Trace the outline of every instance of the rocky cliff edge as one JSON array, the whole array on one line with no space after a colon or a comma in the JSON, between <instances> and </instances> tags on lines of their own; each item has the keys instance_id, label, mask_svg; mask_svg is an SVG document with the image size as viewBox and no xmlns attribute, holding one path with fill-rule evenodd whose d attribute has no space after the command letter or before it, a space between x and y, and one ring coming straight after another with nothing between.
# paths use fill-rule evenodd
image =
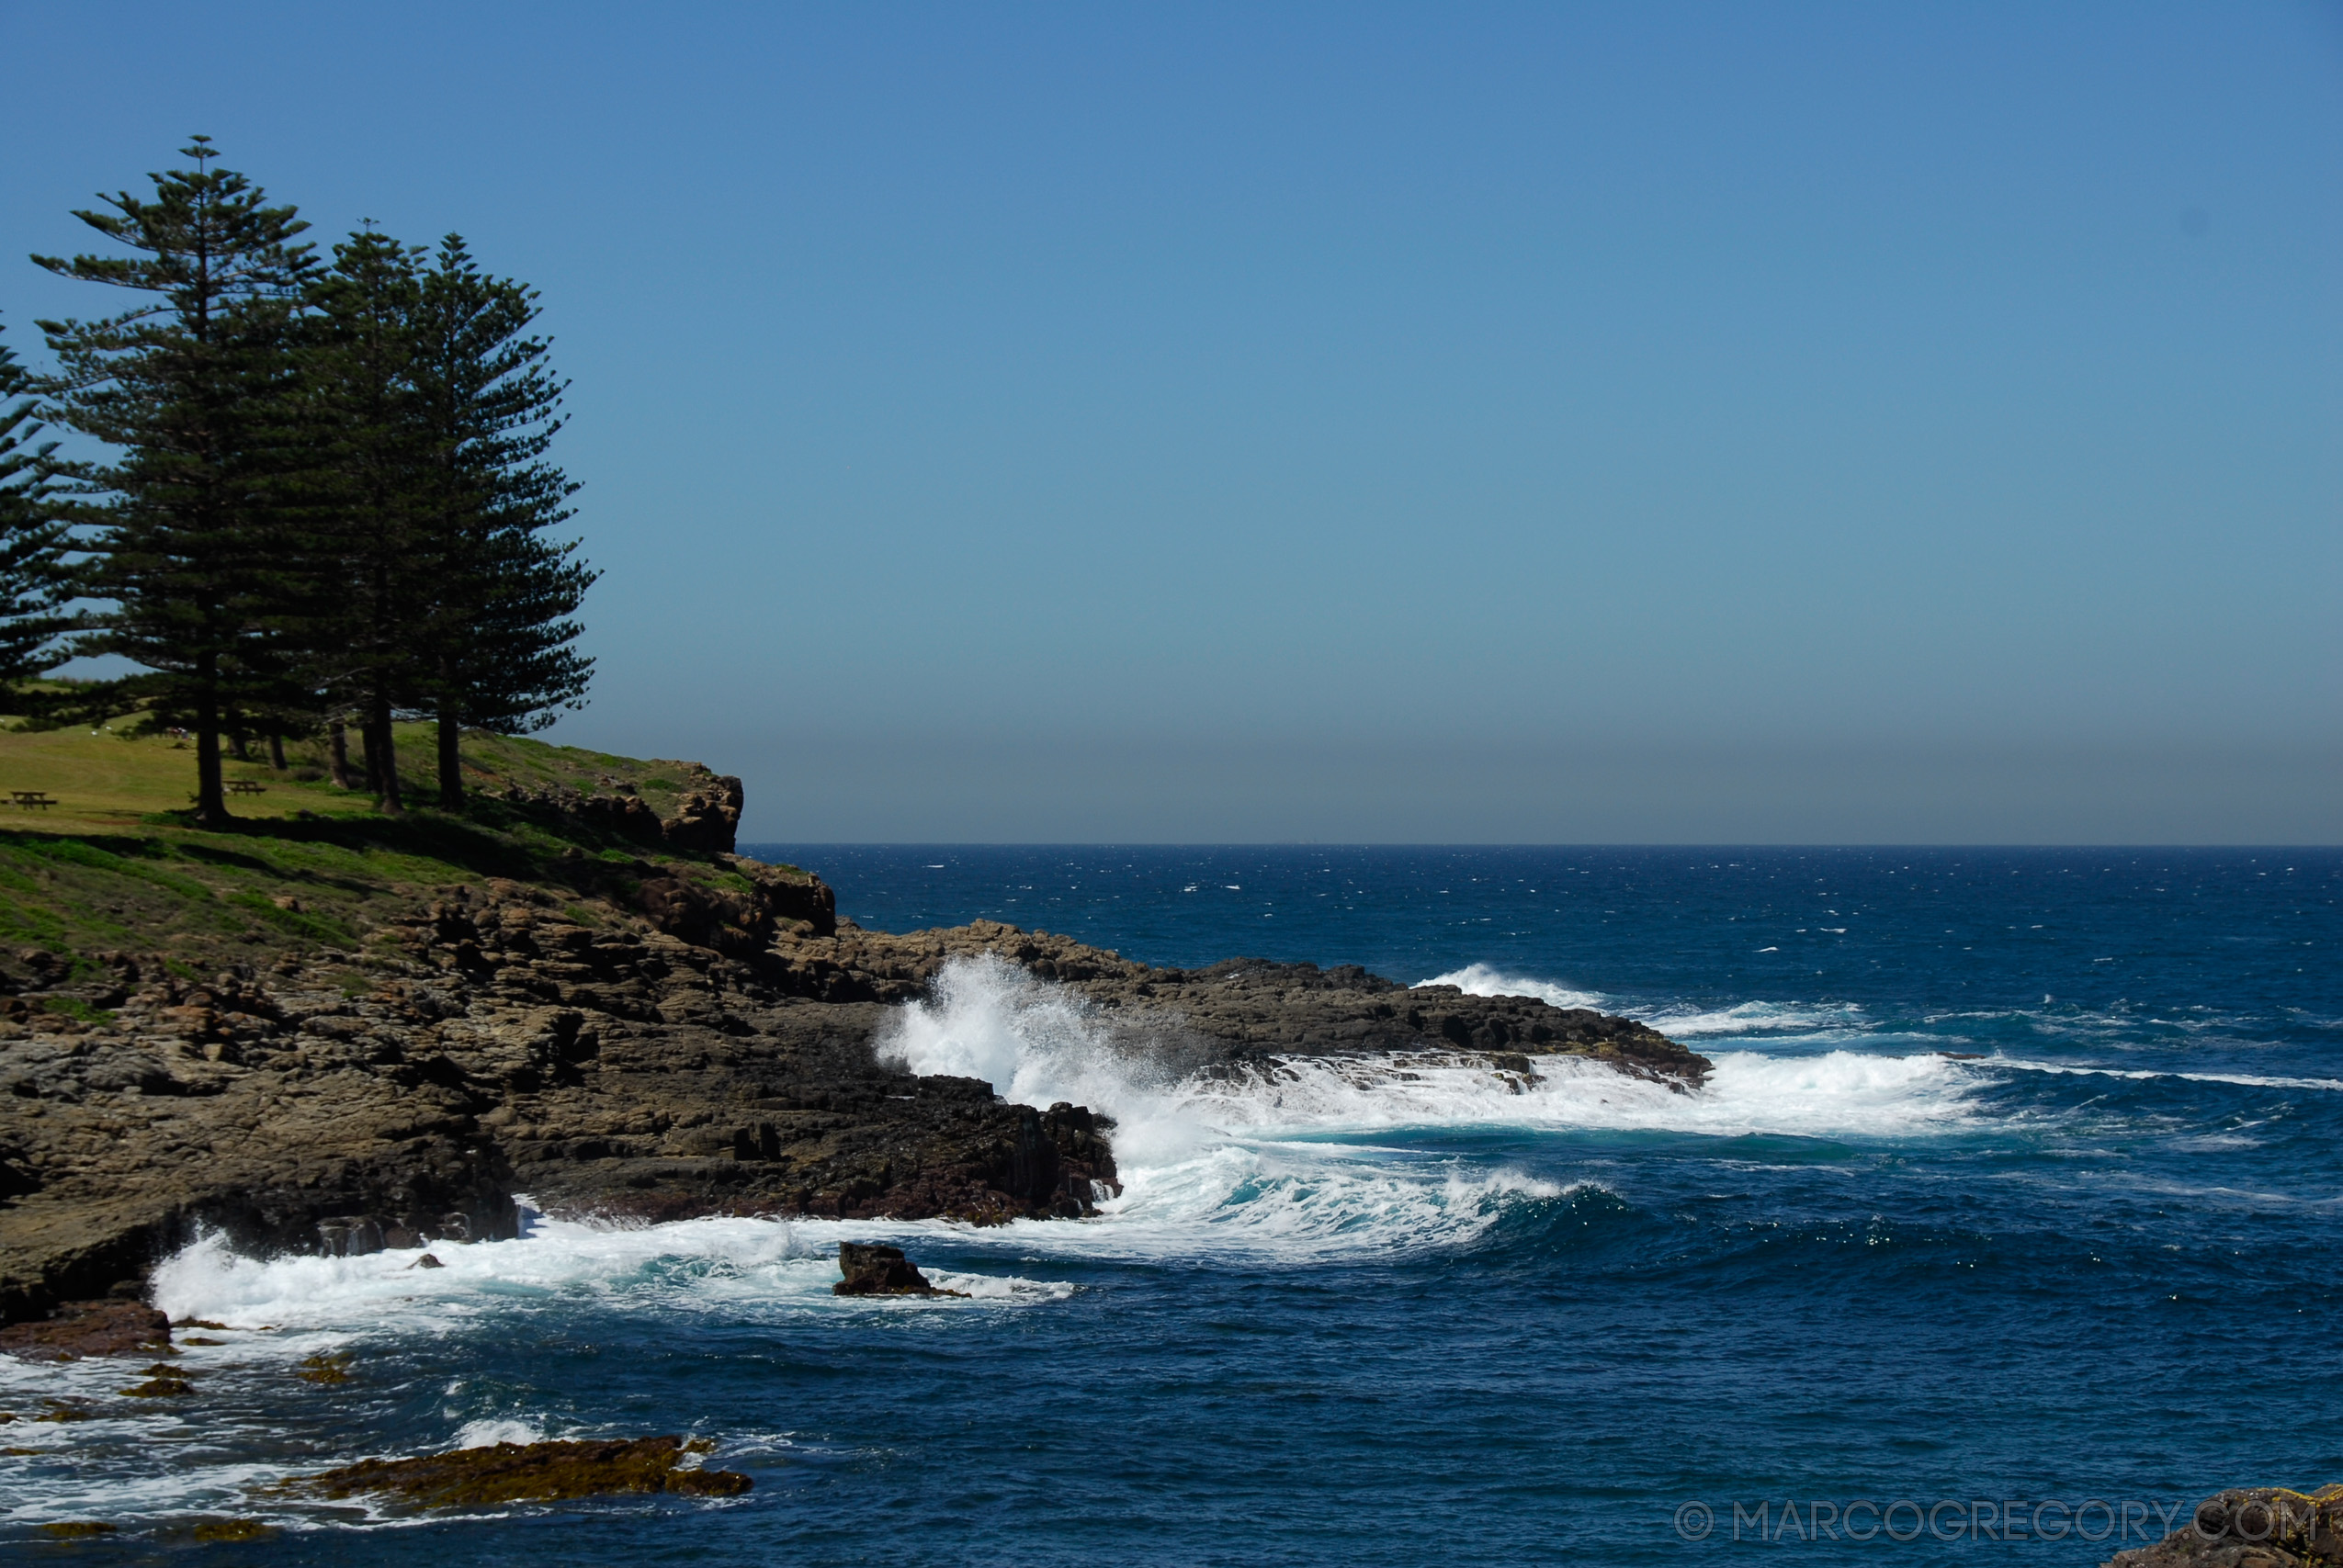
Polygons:
<instances>
[{"instance_id":1,"label":"rocky cliff edge","mask_svg":"<svg viewBox=\"0 0 2343 1568\"><path fill-rule=\"evenodd\" d=\"M721 1213L1003 1221L1086 1215L1118 1190L1110 1119L1090 1107L1007 1104L988 1083L889 1067L875 1047L900 1005L923 997L954 959L996 959L1079 998L1101 1043L1157 1075L1244 1074L1285 1056L1419 1052L1475 1064L1521 1085L1554 1056L1577 1056L1682 1090L1699 1086L1708 1062L1637 1022L1518 997L1472 998L1446 986L1408 988L1359 969L1235 959L1195 971L1149 966L1065 938L990 922L898 935L838 919L832 890L812 874L730 854L739 786L715 781L668 824L590 798L508 801L507 838L540 852L523 876L471 874L514 845L458 857L443 881L389 881L343 913L328 901L359 881L281 873L293 890L277 894L224 951L255 959L197 970L189 953L25 947L0 976L0 1319L35 1318L62 1301L134 1293L152 1263L208 1227L248 1252L348 1252L515 1235L518 1193L552 1213L652 1221ZM198 913L263 908L258 894L214 888ZM61 840L44 853L94 876Z\"/></svg>"}]
</instances>

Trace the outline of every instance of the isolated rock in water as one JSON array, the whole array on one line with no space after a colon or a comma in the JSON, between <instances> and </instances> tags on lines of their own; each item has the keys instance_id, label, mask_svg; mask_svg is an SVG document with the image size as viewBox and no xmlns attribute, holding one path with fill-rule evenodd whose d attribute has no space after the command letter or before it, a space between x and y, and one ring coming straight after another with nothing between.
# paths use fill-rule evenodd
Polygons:
<instances>
[{"instance_id":1,"label":"isolated rock in water","mask_svg":"<svg viewBox=\"0 0 2343 1568\"><path fill-rule=\"evenodd\" d=\"M171 1348L171 1325L167 1315L134 1300L110 1299L62 1303L47 1320L15 1324L0 1330L0 1350L30 1360L62 1361L95 1356L147 1355Z\"/></svg>"},{"instance_id":2,"label":"isolated rock in water","mask_svg":"<svg viewBox=\"0 0 2343 1568\"><path fill-rule=\"evenodd\" d=\"M687 1445L675 1435L633 1439L505 1443L400 1460L370 1460L286 1483L288 1487L338 1500L358 1493L392 1494L426 1506L476 1506L533 1500L559 1500L606 1495L665 1494L707 1496L737 1495L752 1489L750 1477L727 1471L678 1468L685 1454L707 1451L713 1445L700 1439Z\"/></svg>"},{"instance_id":3,"label":"isolated rock in water","mask_svg":"<svg viewBox=\"0 0 2343 1568\"><path fill-rule=\"evenodd\" d=\"M2335 1483L2310 1495L2283 1488L2239 1488L2224 1491L2200 1504L2189 1523L2156 1544L2116 1553L2105 1568L2305 1568L2343 1560L2343 1483Z\"/></svg>"},{"instance_id":4,"label":"isolated rock in water","mask_svg":"<svg viewBox=\"0 0 2343 1568\"><path fill-rule=\"evenodd\" d=\"M125 1396L141 1398L183 1397L193 1394L195 1390L193 1383L168 1366L158 1364L146 1369L148 1381L136 1386L120 1391Z\"/></svg>"},{"instance_id":5,"label":"isolated rock in water","mask_svg":"<svg viewBox=\"0 0 2343 1568\"><path fill-rule=\"evenodd\" d=\"M963 1295L967 1292L943 1291L932 1285L900 1248L878 1244L841 1242L839 1260L845 1278L833 1286L833 1294L844 1296L890 1295Z\"/></svg>"}]
</instances>

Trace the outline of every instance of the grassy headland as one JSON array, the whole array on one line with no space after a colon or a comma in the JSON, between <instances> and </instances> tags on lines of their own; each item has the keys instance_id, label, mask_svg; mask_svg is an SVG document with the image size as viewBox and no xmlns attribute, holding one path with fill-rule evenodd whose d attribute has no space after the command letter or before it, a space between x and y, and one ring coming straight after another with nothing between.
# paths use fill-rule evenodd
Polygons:
<instances>
[{"instance_id":1,"label":"grassy headland","mask_svg":"<svg viewBox=\"0 0 2343 1568\"><path fill-rule=\"evenodd\" d=\"M485 732L466 735L461 753L475 795L461 817L424 807L387 818L368 796L332 784L318 744L291 748L282 773L262 761L228 761L229 777L260 784L262 793L233 796L237 829L209 832L190 825L193 750L165 735L133 737L121 730L0 731L0 792L44 790L59 802L53 808L19 809L0 793L0 949L51 954L51 987L78 988L53 969L62 963L102 987L100 953L125 949L159 955L190 976L233 965L365 957L371 930L438 889L491 876L558 886L583 924L594 922L593 903L628 897L645 866L698 880L729 879L706 855L625 840L533 800L506 800L504 791L634 794L662 817L708 773L695 762L635 759ZM402 770L419 798L429 798L430 730L420 724L402 733Z\"/></svg>"}]
</instances>

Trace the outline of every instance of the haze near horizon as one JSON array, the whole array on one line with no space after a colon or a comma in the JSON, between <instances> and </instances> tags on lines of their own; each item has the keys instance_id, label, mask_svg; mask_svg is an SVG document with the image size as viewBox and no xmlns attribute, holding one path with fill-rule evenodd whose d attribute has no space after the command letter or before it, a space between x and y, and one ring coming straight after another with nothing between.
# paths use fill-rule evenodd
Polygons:
<instances>
[{"instance_id":1,"label":"haze near horizon","mask_svg":"<svg viewBox=\"0 0 2343 1568\"><path fill-rule=\"evenodd\" d=\"M594 700L548 738L634 754L696 757L747 780L746 841L2343 842L2343 616L2337 616L2343 24L2331 6L1856 6L956 8L407 6L394 13L232 5L11 9L0 28L15 73L0 230L7 343L41 364L32 321L93 306L21 258L84 244L69 210L167 165L194 131L334 238L367 218L411 242L460 230L487 265L542 289L574 419L560 445L600 583L586 604Z\"/></svg>"}]
</instances>

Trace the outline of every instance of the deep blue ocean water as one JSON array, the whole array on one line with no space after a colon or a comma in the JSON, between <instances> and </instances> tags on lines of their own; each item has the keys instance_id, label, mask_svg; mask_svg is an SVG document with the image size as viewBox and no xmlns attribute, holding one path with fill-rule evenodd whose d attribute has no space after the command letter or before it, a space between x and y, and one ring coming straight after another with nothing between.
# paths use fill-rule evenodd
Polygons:
<instances>
[{"instance_id":1,"label":"deep blue ocean water","mask_svg":"<svg viewBox=\"0 0 2343 1568\"><path fill-rule=\"evenodd\" d=\"M2343 852L760 847L822 873L863 925L900 930L988 917L1068 933L1160 964L1243 955L1364 964L1389 976L1581 1001L1645 1017L1717 1062L1695 1096L1561 1068L1524 1095L1455 1064L1382 1071L1310 1065L1284 1080L1198 1090L1120 1061L1060 996L998 970L965 970L889 1036L914 1066L984 1066L1003 1090L1087 1100L1116 1113L1127 1193L1099 1221L995 1229L718 1220L624 1232L540 1223L524 1241L455 1250L440 1272L404 1272L405 1258L247 1261L202 1247L164 1270L164 1305L243 1325L188 1356L206 1391L186 1409L6 1431L35 1455L0 1458L0 1554L255 1562L1704 1563L2102 1561L2220 1485L2343 1480L2330 1366L2343 1312ZM757 1488L733 1503L613 1500L429 1522L296 1506L249 1490L290 1470L485 1438L659 1432L702 1434ZM968 1303L851 1303L828 1295L837 1239L892 1238ZM111 1393L119 1371L6 1369L5 1393ZM282 1533L235 1548L195 1543L193 1519L270 1517ZM32 1544L35 1522L111 1519L121 1536L74 1547ZM321 1350L352 1354L352 1383L311 1388L289 1368Z\"/></svg>"}]
</instances>

